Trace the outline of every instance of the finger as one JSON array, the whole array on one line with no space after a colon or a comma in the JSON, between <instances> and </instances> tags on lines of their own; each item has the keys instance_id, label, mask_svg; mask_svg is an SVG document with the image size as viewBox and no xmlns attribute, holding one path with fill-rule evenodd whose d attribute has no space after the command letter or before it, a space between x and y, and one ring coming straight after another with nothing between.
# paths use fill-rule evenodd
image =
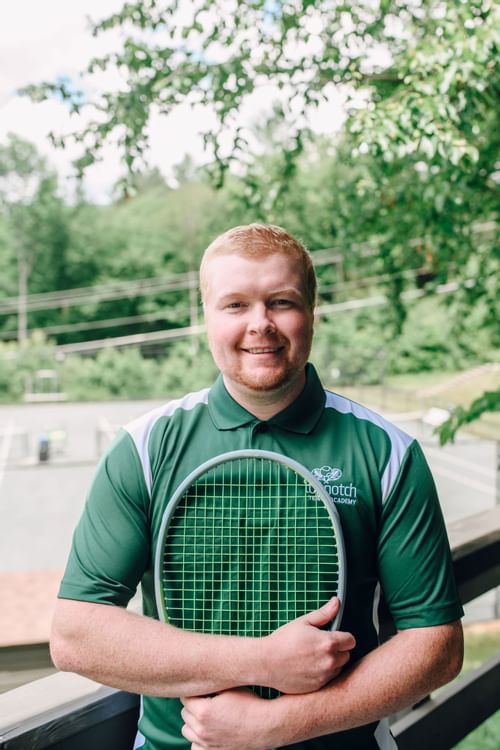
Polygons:
<instances>
[{"instance_id":1,"label":"finger","mask_svg":"<svg viewBox=\"0 0 500 750\"><path fill-rule=\"evenodd\" d=\"M216 696L217 694L216 693L212 694L199 696L185 696L180 698L181 703L188 708L192 709L196 707L200 702Z\"/></svg>"},{"instance_id":2,"label":"finger","mask_svg":"<svg viewBox=\"0 0 500 750\"><path fill-rule=\"evenodd\" d=\"M194 715L188 713L183 711L181 712L181 716L184 722L184 727L186 732L190 733L190 736L184 735L192 741L192 737L196 735L197 736L199 732L199 723Z\"/></svg>"},{"instance_id":3,"label":"finger","mask_svg":"<svg viewBox=\"0 0 500 750\"><path fill-rule=\"evenodd\" d=\"M337 669L341 669L349 662L350 658L350 651L338 651L335 655L335 666Z\"/></svg>"},{"instance_id":4,"label":"finger","mask_svg":"<svg viewBox=\"0 0 500 750\"><path fill-rule=\"evenodd\" d=\"M317 627L325 625L333 619L339 610L340 603L338 597L334 597L319 608L305 615L304 618L307 623Z\"/></svg>"},{"instance_id":5,"label":"finger","mask_svg":"<svg viewBox=\"0 0 500 750\"><path fill-rule=\"evenodd\" d=\"M343 631L336 631L331 633L332 643L336 651L343 652L350 651L356 647L356 641L354 637L351 633Z\"/></svg>"},{"instance_id":6,"label":"finger","mask_svg":"<svg viewBox=\"0 0 500 750\"><path fill-rule=\"evenodd\" d=\"M189 741L189 742L194 743L198 742L198 737L196 733L193 728L186 724L184 724L181 729L181 733L183 737Z\"/></svg>"}]
</instances>

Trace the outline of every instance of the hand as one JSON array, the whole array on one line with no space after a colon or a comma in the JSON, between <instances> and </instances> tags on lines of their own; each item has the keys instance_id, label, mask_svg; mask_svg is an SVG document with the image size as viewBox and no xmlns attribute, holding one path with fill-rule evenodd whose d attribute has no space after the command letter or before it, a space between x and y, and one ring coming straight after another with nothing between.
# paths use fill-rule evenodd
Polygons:
<instances>
[{"instance_id":1,"label":"hand","mask_svg":"<svg viewBox=\"0 0 500 750\"><path fill-rule=\"evenodd\" d=\"M319 629L334 618L340 606L339 600L335 597L320 608L282 626L265 638L263 652L265 676L261 684L274 688L283 693L306 693L316 691L335 678L351 657L349 653L355 646L355 639L350 633L337 631L327 631Z\"/></svg>"},{"instance_id":2,"label":"hand","mask_svg":"<svg viewBox=\"0 0 500 750\"><path fill-rule=\"evenodd\" d=\"M262 711L266 711L266 705L273 702L260 699L250 691L242 688L231 689L212 696L182 698L183 708L181 714L184 723L182 734L191 744L192 750L233 750L243 748L247 750L268 750L272 746L263 739L264 724Z\"/></svg>"}]
</instances>

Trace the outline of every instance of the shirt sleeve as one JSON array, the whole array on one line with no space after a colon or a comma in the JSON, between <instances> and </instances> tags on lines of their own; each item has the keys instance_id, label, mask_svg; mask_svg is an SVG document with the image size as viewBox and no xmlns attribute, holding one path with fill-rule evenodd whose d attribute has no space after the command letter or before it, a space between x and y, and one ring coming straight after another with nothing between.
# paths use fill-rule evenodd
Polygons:
<instances>
[{"instance_id":1,"label":"shirt sleeve","mask_svg":"<svg viewBox=\"0 0 500 750\"><path fill-rule=\"evenodd\" d=\"M121 606L125 606L135 593L138 584L149 563L150 551L149 497L136 448L128 433L122 431L99 464L81 517L75 531L67 565L59 592L59 597Z\"/></svg>"},{"instance_id":2,"label":"shirt sleeve","mask_svg":"<svg viewBox=\"0 0 500 750\"><path fill-rule=\"evenodd\" d=\"M400 629L438 625L459 619L463 614L455 583L448 539L435 485L429 467L418 443L414 440L408 448L393 488L382 509L382 525L378 546L379 576L383 592L396 626Z\"/></svg>"}]
</instances>

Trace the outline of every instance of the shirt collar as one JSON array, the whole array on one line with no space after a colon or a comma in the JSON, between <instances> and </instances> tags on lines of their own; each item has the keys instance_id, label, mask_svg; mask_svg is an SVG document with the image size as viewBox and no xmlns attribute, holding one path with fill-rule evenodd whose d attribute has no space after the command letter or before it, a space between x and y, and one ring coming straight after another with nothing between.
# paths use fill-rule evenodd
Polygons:
<instances>
[{"instance_id":1,"label":"shirt collar","mask_svg":"<svg viewBox=\"0 0 500 750\"><path fill-rule=\"evenodd\" d=\"M325 393L315 369L312 364L306 364L306 383L302 392L292 404L271 418L268 422L288 431L303 434L308 434L314 429L322 414L326 398ZM219 376L208 394L208 407L210 415L217 429L222 430L231 430L248 424L254 424L260 421L232 398L225 387L222 375Z\"/></svg>"}]
</instances>

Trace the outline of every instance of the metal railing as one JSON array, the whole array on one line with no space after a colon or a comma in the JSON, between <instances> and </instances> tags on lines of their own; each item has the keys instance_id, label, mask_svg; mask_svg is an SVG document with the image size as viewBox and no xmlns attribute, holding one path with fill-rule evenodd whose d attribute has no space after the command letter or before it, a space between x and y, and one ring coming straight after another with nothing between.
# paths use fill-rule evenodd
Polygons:
<instances>
[{"instance_id":1,"label":"metal railing","mask_svg":"<svg viewBox=\"0 0 500 750\"><path fill-rule=\"evenodd\" d=\"M76 675L58 673L0 695L0 750L45 750L82 750L105 747L109 750L126 750L133 746L139 706L138 696L104 687ZM426 750L447 750L500 708L500 651L478 668L464 675L393 722L392 729L401 750L417 750L425 746ZM464 604L500 585L500 506L450 524L448 529L459 591ZM391 624L386 615L383 630L387 636L391 631ZM0 648L0 671L5 665L6 655ZM7 657L12 665L12 652Z\"/></svg>"}]
</instances>

